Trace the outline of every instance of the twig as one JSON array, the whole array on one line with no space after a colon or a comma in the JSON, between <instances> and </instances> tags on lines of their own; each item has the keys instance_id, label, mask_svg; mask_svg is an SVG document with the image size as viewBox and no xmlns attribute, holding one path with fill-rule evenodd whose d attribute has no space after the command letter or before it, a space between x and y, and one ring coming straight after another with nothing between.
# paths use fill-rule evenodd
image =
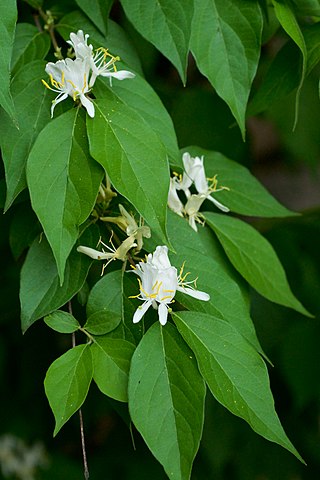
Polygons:
<instances>
[{"instance_id":1,"label":"twig","mask_svg":"<svg viewBox=\"0 0 320 480\"><path fill-rule=\"evenodd\" d=\"M85 480L89 480L89 472L87 458L85 439L84 429L84 425L82 411L83 410L79 409L80 432L81 440L82 454L83 458L84 472L84 476ZM72 334L72 347L74 348L76 345L75 331ZM72 305L70 300L68 303L68 310L71 315L72 315Z\"/></svg>"}]
</instances>

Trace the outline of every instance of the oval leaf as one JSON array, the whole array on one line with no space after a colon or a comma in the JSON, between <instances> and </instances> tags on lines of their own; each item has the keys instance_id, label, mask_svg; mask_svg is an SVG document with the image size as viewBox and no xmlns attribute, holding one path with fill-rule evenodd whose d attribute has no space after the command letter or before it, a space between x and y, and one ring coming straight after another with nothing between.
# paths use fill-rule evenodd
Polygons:
<instances>
[{"instance_id":1,"label":"oval leaf","mask_svg":"<svg viewBox=\"0 0 320 480\"><path fill-rule=\"evenodd\" d=\"M122 316L114 312L104 309L94 313L90 316L88 318L84 326L84 327L90 334L95 335L103 335L110 332L116 328L119 324L121 322Z\"/></svg>"},{"instance_id":2,"label":"oval leaf","mask_svg":"<svg viewBox=\"0 0 320 480\"><path fill-rule=\"evenodd\" d=\"M209 212L205 214L206 222L216 234L232 264L250 284L254 288L262 295L270 300L285 306L290 307L305 315L310 316L310 315L300 302L294 296L290 288L283 268L275 252L269 242L257 231L250 225L240 220L227 215L216 214Z\"/></svg>"},{"instance_id":3,"label":"oval leaf","mask_svg":"<svg viewBox=\"0 0 320 480\"><path fill-rule=\"evenodd\" d=\"M94 370L93 378L100 390L106 395L118 401L127 402L128 398L128 378L131 358L135 349L134 345L122 339L100 337L94 339L94 342L91 346Z\"/></svg>"},{"instance_id":4,"label":"oval leaf","mask_svg":"<svg viewBox=\"0 0 320 480\"><path fill-rule=\"evenodd\" d=\"M184 84L186 80L187 56L188 55L194 4L194 0L137 0L133 2L132 0L121 0L122 5L128 18L140 34L153 44L160 52L168 58L177 69Z\"/></svg>"},{"instance_id":5,"label":"oval leaf","mask_svg":"<svg viewBox=\"0 0 320 480\"><path fill-rule=\"evenodd\" d=\"M56 331L60 333L72 333L79 329L80 325L73 315L67 312L58 310L44 318L45 323L51 328Z\"/></svg>"},{"instance_id":6,"label":"oval leaf","mask_svg":"<svg viewBox=\"0 0 320 480\"><path fill-rule=\"evenodd\" d=\"M153 234L158 236L162 242L166 243L166 208L169 185L169 172L166 152L158 137L147 123L132 109L118 100L112 92L106 90L103 99L95 100L96 114L95 119L88 119L87 126L91 154L105 169L113 185L123 196L129 200L144 219L151 229Z\"/></svg>"},{"instance_id":7,"label":"oval leaf","mask_svg":"<svg viewBox=\"0 0 320 480\"><path fill-rule=\"evenodd\" d=\"M228 105L238 123L243 136L245 135L245 113L252 82L256 72L259 59L262 27L262 14L258 3L250 0L195 0L195 12L192 26L191 49L199 69L208 79L219 95Z\"/></svg>"},{"instance_id":8,"label":"oval leaf","mask_svg":"<svg viewBox=\"0 0 320 480\"><path fill-rule=\"evenodd\" d=\"M287 437L282 427L274 408L274 402L270 388L268 375L265 363L260 356L236 330L228 323L211 315L195 312L178 312L172 316L179 331L195 355L201 372L215 398L231 412L248 422L252 429L263 437L284 447L302 461L301 457Z\"/></svg>"},{"instance_id":9,"label":"oval leaf","mask_svg":"<svg viewBox=\"0 0 320 480\"><path fill-rule=\"evenodd\" d=\"M56 423L54 431L54 437L69 419L82 405L87 395L93 374L92 359L89 344L85 345L79 345L71 349L52 363L47 372L44 383L46 395L55 418Z\"/></svg>"},{"instance_id":10,"label":"oval leaf","mask_svg":"<svg viewBox=\"0 0 320 480\"><path fill-rule=\"evenodd\" d=\"M18 23L16 28L14 46L11 61L11 68L13 73L22 67L25 67L25 64L32 62L34 60L40 60L45 58L51 46L50 37L47 32L41 32L33 25L26 23Z\"/></svg>"},{"instance_id":11,"label":"oval leaf","mask_svg":"<svg viewBox=\"0 0 320 480\"><path fill-rule=\"evenodd\" d=\"M56 263L49 245L45 238L42 238L40 242L38 237L33 243L27 255L21 271L20 295L21 311L21 319L22 331L24 332L37 320L61 307L66 303L82 288L92 261L88 256L80 254L76 251L72 252L66 264L64 283L60 286L59 278ZM98 236L97 227L87 229L81 238L85 244L94 245Z\"/></svg>"},{"instance_id":12,"label":"oval leaf","mask_svg":"<svg viewBox=\"0 0 320 480\"><path fill-rule=\"evenodd\" d=\"M51 121L40 133L31 151L27 164L27 179L33 208L39 218L56 260L61 284L63 283L66 260L78 237L78 226L82 224L90 214L93 208L102 178L102 170L92 159L89 154L84 121L79 109L74 108Z\"/></svg>"},{"instance_id":13,"label":"oval leaf","mask_svg":"<svg viewBox=\"0 0 320 480\"><path fill-rule=\"evenodd\" d=\"M199 446L202 430L204 414L205 386L197 368L196 362L191 352L174 327L168 323L163 329L158 322L147 331L133 355L129 380L129 410L133 422L143 437L152 453L163 466L168 476L175 480L186 480L190 478L192 464Z\"/></svg>"}]
</instances>

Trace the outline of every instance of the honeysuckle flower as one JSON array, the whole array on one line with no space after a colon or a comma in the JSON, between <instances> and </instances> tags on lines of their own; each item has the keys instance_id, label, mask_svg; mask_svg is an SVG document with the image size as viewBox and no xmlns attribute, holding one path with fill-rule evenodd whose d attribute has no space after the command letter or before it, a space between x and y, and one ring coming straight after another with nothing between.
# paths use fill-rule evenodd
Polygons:
<instances>
[{"instance_id":1,"label":"honeysuckle flower","mask_svg":"<svg viewBox=\"0 0 320 480\"><path fill-rule=\"evenodd\" d=\"M97 76L109 77L111 85L112 77L122 80L128 78L134 78L135 74L126 70L117 71L116 62L120 60L120 57L111 55L106 48L100 47L93 54L93 46L87 44L89 36L87 33L85 36L82 30L78 30L78 33L70 33L70 40L66 42L73 47L76 57L84 61L89 63L92 73L89 84L91 88L94 84Z\"/></svg>"},{"instance_id":2,"label":"honeysuckle flower","mask_svg":"<svg viewBox=\"0 0 320 480\"><path fill-rule=\"evenodd\" d=\"M145 262L139 262L133 271L138 275L140 293L134 297L143 301L143 304L138 307L133 316L133 323L138 323L151 306L158 310L158 315L161 326L167 323L168 312L172 309L168 306L173 302L177 290L200 300L207 301L211 298L207 293L199 291L195 289L195 281L185 281L188 274L183 274L183 266L180 270L179 275L175 266L172 266L168 257L168 248L165 246L158 246L153 254L148 255Z\"/></svg>"},{"instance_id":3,"label":"honeysuckle flower","mask_svg":"<svg viewBox=\"0 0 320 480\"><path fill-rule=\"evenodd\" d=\"M197 227L196 222L197 222L203 225L204 223L204 217L199 211L200 208L203 202L206 200L207 196L202 194L194 194L189 197L184 209L185 214L188 216L189 225L197 232Z\"/></svg>"},{"instance_id":4,"label":"honeysuckle flower","mask_svg":"<svg viewBox=\"0 0 320 480\"><path fill-rule=\"evenodd\" d=\"M177 193L177 188L179 191L179 182L176 177L172 177L171 179L170 177L170 184L168 196L168 207L180 216L183 216L184 207Z\"/></svg>"},{"instance_id":5,"label":"honeysuckle flower","mask_svg":"<svg viewBox=\"0 0 320 480\"><path fill-rule=\"evenodd\" d=\"M181 183L181 187L185 192L188 199L190 195L189 187L194 183L196 189L198 193L206 196L206 198L216 205L218 208L224 212L228 212L229 208L222 204L214 198L211 194L220 191L227 189L226 187L217 188L217 181L216 176L212 178L207 179L205 172L204 165L204 157L191 157L189 153L185 152L183 155L184 172ZM208 184L208 179L212 183Z\"/></svg>"},{"instance_id":6,"label":"honeysuckle flower","mask_svg":"<svg viewBox=\"0 0 320 480\"><path fill-rule=\"evenodd\" d=\"M100 244L110 251L106 252L102 247L102 252L93 248L84 246L78 246L77 249L78 252L83 253L96 260L108 260L103 266L102 273L103 275L104 270L111 261L116 260L126 261L128 252L132 248L137 246L135 239L132 235L122 242L120 246L116 249L113 244L111 238L110 241L112 248L111 248L100 240L99 239L98 246Z\"/></svg>"},{"instance_id":7,"label":"honeysuckle flower","mask_svg":"<svg viewBox=\"0 0 320 480\"><path fill-rule=\"evenodd\" d=\"M49 75L51 86L42 79L43 84L49 89L58 93L57 97L53 100L51 110L51 117L53 117L54 108L59 103L64 100L69 96L75 101L79 99L81 103L86 109L90 117L94 117L94 104L84 95L89 92L90 88L88 84L90 66L80 59L71 60L69 57L64 60L60 60L55 63L50 62L46 65L45 72Z\"/></svg>"},{"instance_id":8,"label":"honeysuckle flower","mask_svg":"<svg viewBox=\"0 0 320 480\"><path fill-rule=\"evenodd\" d=\"M129 214L123 206L119 203L119 208L121 215L117 217L100 217L100 220L116 224L129 236L133 236L137 242L137 251L141 251L143 244L143 238L151 238L151 232L149 227L142 224L142 219L140 218L139 226L136 222L133 216Z\"/></svg>"}]
</instances>

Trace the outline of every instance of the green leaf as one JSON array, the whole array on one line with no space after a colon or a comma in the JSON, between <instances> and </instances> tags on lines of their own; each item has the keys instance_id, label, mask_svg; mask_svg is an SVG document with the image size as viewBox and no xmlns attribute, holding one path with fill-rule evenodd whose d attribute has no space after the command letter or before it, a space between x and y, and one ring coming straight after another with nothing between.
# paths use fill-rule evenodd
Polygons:
<instances>
[{"instance_id":1,"label":"green leaf","mask_svg":"<svg viewBox=\"0 0 320 480\"><path fill-rule=\"evenodd\" d=\"M319 16L320 18L320 9L319 0L291 0L298 14L302 15Z\"/></svg>"},{"instance_id":2,"label":"green leaf","mask_svg":"<svg viewBox=\"0 0 320 480\"><path fill-rule=\"evenodd\" d=\"M132 358L129 380L129 411L134 424L144 439L152 453L163 466L169 478L176 480L185 480L189 479L194 458L198 449L202 431L204 416L205 385L199 373L194 357L173 325L168 323L163 329L157 321L146 333L137 348Z\"/></svg>"},{"instance_id":3,"label":"green leaf","mask_svg":"<svg viewBox=\"0 0 320 480\"><path fill-rule=\"evenodd\" d=\"M299 460L303 461L299 454L286 436L274 408L274 402L270 388L268 374L264 361L231 324L213 316L195 312L178 312L173 315L174 322L184 339L195 354L201 374L202 374L215 398L232 413L248 422L252 429L263 437L284 447L296 456Z\"/></svg>"},{"instance_id":4,"label":"green leaf","mask_svg":"<svg viewBox=\"0 0 320 480\"><path fill-rule=\"evenodd\" d=\"M291 39L281 48L272 62L262 82L249 105L247 112L248 116L254 115L270 108L276 102L282 99L299 86L301 74L300 71L300 65L301 59L295 43ZM308 59L307 57L306 77L313 69L320 62L320 22L312 25L304 26L302 31L306 46Z\"/></svg>"},{"instance_id":5,"label":"green leaf","mask_svg":"<svg viewBox=\"0 0 320 480\"><path fill-rule=\"evenodd\" d=\"M92 359L89 344L84 345L79 345L71 349L64 354L52 363L47 372L44 383L46 395L55 418L56 423L54 431L54 437L69 419L82 405L87 395L93 374Z\"/></svg>"},{"instance_id":6,"label":"green leaf","mask_svg":"<svg viewBox=\"0 0 320 480\"><path fill-rule=\"evenodd\" d=\"M285 31L292 39L301 51L303 60L302 65L302 69L300 82L298 87L296 96L295 115L295 119L293 128L294 130L298 119L299 98L302 86L305 78L307 65L307 61L308 57L307 50L305 42L303 35L293 11L289 3L285 0L277 1L279 0L272 0L277 18Z\"/></svg>"},{"instance_id":7,"label":"green leaf","mask_svg":"<svg viewBox=\"0 0 320 480\"><path fill-rule=\"evenodd\" d=\"M310 315L300 302L294 296L290 288L283 268L275 252L269 242L256 230L250 225L236 218L227 215L215 214L208 211L205 215L207 224L213 229L221 243L229 259L234 266L249 283L254 288L262 295L270 300L285 306L290 307L303 314L309 316Z\"/></svg>"},{"instance_id":8,"label":"green leaf","mask_svg":"<svg viewBox=\"0 0 320 480\"><path fill-rule=\"evenodd\" d=\"M193 146L182 149L188 152L193 156L204 156L204 164L207 177L213 178L217 174L218 188L222 185L230 189L214 193L214 197L223 204L229 207L231 211L244 215L264 217L281 217L298 215L296 213L289 210L278 202L250 172L247 168L229 159L222 154L218 152L209 151L199 147Z\"/></svg>"},{"instance_id":9,"label":"green leaf","mask_svg":"<svg viewBox=\"0 0 320 480\"><path fill-rule=\"evenodd\" d=\"M155 46L160 52L168 58L177 69L184 84L186 83L187 56L188 56L194 5L194 0L137 0L133 2L130 0L121 0L122 5L128 18L139 33Z\"/></svg>"},{"instance_id":10,"label":"green leaf","mask_svg":"<svg viewBox=\"0 0 320 480\"><path fill-rule=\"evenodd\" d=\"M96 335L103 330L107 330L104 334L110 332L111 338L121 338L127 340L132 343L138 343L142 335L142 327L133 325L132 321L133 313L128 311L128 305L131 306L128 298L131 293L135 295L136 291L124 293L125 288L130 281L129 278L125 277L122 270L116 270L103 276L93 287L88 298L87 311L88 322L85 326L86 330L89 322L89 333ZM92 331L92 321L101 316L101 325L95 324ZM115 325L117 327L114 331Z\"/></svg>"},{"instance_id":11,"label":"green leaf","mask_svg":"<svg viewBox=\"0 0 320 480\"><path fill-rule=\"evenodd\" d=\"M21 317L22 331L25 332L35 321L65 305L82 287L84 283L92 261L88 256L81 254L74 250L67 261L66 265L64 283L60 287L58 273L55 261L49 245L45 238L41 238L34 241L27 255L21 271L20 297L21 307ZM87 245L94 244L98 235L97 226L86 230L81 239Z\"/></svg>"},{"instance_id":12,"label":"green leaf","mask_svg":"<svg viewBox=\"0 0 320 480\"><path fill-rule=\"evenodd\" d=\"M174 165L179 165L181 161L177 140L172 120L155 91L151 87L148 82L144 80L141 76L137 75L129 81L114 81L111 88L108 79L101 78L96 82L94 87L96 98L103 98L105 92L111 90L116 97L123 103L138 113L145 120L158 136L165 147L170 161Z\"/></svg>"},{"instance_id":13,"label":"green leaf","mask_svg":"<svg viewBox=\"0 0 320 480\"><path fill-rule=\"evenodd\" d=\"M42 229L30 205L25 203L15 206L15 213L10 224L9 239L10 247L15 260L17 261L25 250L30 247L36 236L41 234Z\"/></svg>"},{"instance_id":14,"label":"green leaf","mask_svg":"<svg viewBox=\"0 0 320 480\"><path fill-rule=\"evenodd\" d=\"M49 35L45 32L41 32L33 25L26 23L18 23L16 28L14 44L11 61L11 70L14 72L23 67L34 60L41 60L45 58L50 48L51 44Z\"/></svg>"},{"instance_id":15,"label":"green leaf","mask_svg":"<svg viewBox=\"0 0 320 480\"><path fill-rule=\"evenodd\" d=\"M72 333L80 328L80 324L73 315L64 311L58 310L43 318L45 322L50 328L60 333Z\"/></svg>"},{"instance_id":16,"label":"green leaf","mask_svg":"<svg viewBox=\"0 0 320 480\"><path fill-rule=\"evenodd\" d=\"M214 243L209 255L207 250L202 242L200 237L188 224L186 220L179 217L171 211L168 217L168 234L176 253L170 255L171 263L179 270L184 263L184 273L190 272L188 280L197 279L197 288L202 291L207 292L210 296L210 301L206 302L195 299L182 293L177 292L176 299L179 303L188 309L209 313L224 319L232 324L259 352L263 354L263 352L256 335L255 329L249 313L249 309L247 298L239 284L234 280L234 276L230 276L221 265L221 251L216 247L216 253L213 257L213 252L215 248Z\"/></svg>"},{"instance_id":17,"label":"green leaf","mask_svg":"<svg viewBox=\"0 0 320 480\"><path fill-rule=\"evenodd\" d=\"M33 144L39 133L50 120L51 95L48 90L44 87L40 81L45 72L45 62L39 61L35 61L27 65L17 73L13 80L11 87L16 109L16 117L19 124L19 129L16 129L13 122L4 111L0 112L1 143L2 155L5 168L7 191L5 210L9 208L17 196L26 186L26 162Z\"/></svg>"},{"instance_id":18,"label":"green leaf","mask_svg":"<svg viewBox=\"0 0 320 480\"><path fill-rule=\"evenodd\" d=\"M134 345L125 340L121 339L102 337L95 337L94 342L91 346L94 370L93 378L99 388L104 394L121 402L127 402L128 398L128 378L131 358L135 349Z\"/></svg>"},{"instance_id":19,"label":"green leaf","mask_svg":"<svg viewBox=\"0 0 320 480\"><path fill-rule=\"evenodd\" d=\"M152 230L152 235L157 235L162 242L166 242L166 209L169 184L169 172L166 153L164 148L158 137L141 116L128 106L119 101L111 91L106 91L104 98L95 101L96 114L94 119L87 120L88 135L91 155L103 166L116 190L131 202Z\"/></svg>"},{"instance_id":20,"label":"green leaf","mask_svg":"<svg viewBox=\"0 0 320 480\"><path fill-rule=\"evenodd\" d=\"M93 208L102 178L102 169L90 158L86 135L85 124L79 109L72 109L53 120L41 131L31 151L27 164L27 179L31 198L32 206L40 221L54 254L57 264L61 284L63 283L65 266L68 256L78 237L78 228L89 216Z\"/></svg>"},{"instance_id":21,"label":"green leaf","mask_svg":"<svg viewBox=\"0 0 320 480\"><path fill-rule=\"evenodd\" d=\"M10 91L10 64L14 39L15 29L17 18L17 5L15 0L2 0L0 3L0 32L1 44L0 67L0 104L5 110L14 122L16 126L15 110Z\"/></svg>"},{"instance_id":22,"label":"green leaf","mask_svg":"<svg viewBox=\"0 0 320 480\"><path fill-rule=\"evenodd\" d=\"M93 44L94 48L102 47L107 48L110 52L116 56L120 56L123 61L138 72L142 74L142 69L139 57L131 42L122 28L115 22L109 19L107 23L108 36L103 36L81 11L74 11L64 16L60 21L56 28L60 35L67 41L71 32L75 32L80 29L85 33L90 35L89 42Z\"/></svg>"},{"instance_id":23,"label":"green leaf","mask_svg":"<svg viewBox=\"0 0 320 480\"><path fill-rule=\"evenodd\" d=\"M114 0L90 0L90 3L87 2L87 0L76 0L77 4L81 9L99 29L105 36L107 32L107 22L109 14L113 1Z\"/></svg>"},{"instance_id":24,"label":"green leaf","mask_svg":"<svg viewBox=\"0 0 320 480\"><path fill-rule=\"evenodd\" d=\"M262 16L259 4L250 0L195 0L195 12L192 26L191 49L198 67L202 74L206 76L220 97L227 103L239 125L243 138L245 135L245 113L252 82L256 72L259 59L262 27Z\"/></svg>"}]
</instances>

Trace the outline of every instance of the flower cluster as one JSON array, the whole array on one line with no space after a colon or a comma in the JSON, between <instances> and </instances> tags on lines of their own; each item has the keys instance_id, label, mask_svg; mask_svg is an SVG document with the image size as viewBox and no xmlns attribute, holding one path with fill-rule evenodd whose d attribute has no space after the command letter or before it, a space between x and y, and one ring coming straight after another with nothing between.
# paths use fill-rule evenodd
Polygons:
<instances>
[{"instance_id":1,"label":"flower cluster","mask_svg":"<svg viewBox=\"0 0 320 480\"><path fill-rule=\"evenodd\" d=\"M51 116L52 118L55 106L69 96L73 98L74 101L79 100L81 104L85 107L89 116L94 117L95 112L93 102L85 95L90 92L98 76L108 77L111 85L112 77L121 80L128 78L133 78L135 75L131 72L124 70L117 71L116 63L120 58L109 53L107 49L101 47L94 51L92 44L88 45L88 34L84 35L83 31L80 30L76 33L71 33L68 43L72 46L75 55L75 59L67 58L63 60L59 60L55 63L51 62L47 63L45 70L50 79L51 87L46 81L42 80L43 84L49 89L58 93L57 97L53 100L51 110Z\"/></svg>"},{"instance_id":2,"label":"flower cluster","mask_svg":"<svg viewBox=\"0 0 320 480\"><path fill-rule=\"evenodd\" d=\"M223 190L228 190L228 187L223 187L217 188L217 180L216 176L212 178L207 178L205 172L203 161L204 157L193 157L186 151L182 157L184 168L184 172L180 176L176 174L170 180L170 186L168 198L168 206L176 213L181 216L187 216L191 227L197 232L197 227L196 222L203 224L203 216L199 211L202 204L206 199L210 200L217 207L224 212L228 212L229 208L223 205L212 196L213 193ZM181 202L177 192L181 190L185 193L187 201L185 205ZM198 194L192 194L189 189L193 184Z\"/></svg>"},{"instance_id":3,"label":"flower cluster","mask_svg":"<svg viewBox=\"0 0 320 480\"><path fill-rule=\"evenodd\" d=\"M133 317L133 323L139 322L146 312L151 306L158 310L158 315L161 325L165 325L167 321L168 313L170 309L169 305L174 302L174 297L177 290L200 300L207 301L211 298L207 293L199 291L195 289L195 280L191 281L185 281L188 274L183 274L183 266L178 274L177 269L171 265L168 256L168 248L165 246L158 246L153 254L148 255L145 262L139 262L133 271L138 275L138 279L140 290L139 294L134 297L143 301L143 304L138 307Z\"/></svg>"}]
</instances>

